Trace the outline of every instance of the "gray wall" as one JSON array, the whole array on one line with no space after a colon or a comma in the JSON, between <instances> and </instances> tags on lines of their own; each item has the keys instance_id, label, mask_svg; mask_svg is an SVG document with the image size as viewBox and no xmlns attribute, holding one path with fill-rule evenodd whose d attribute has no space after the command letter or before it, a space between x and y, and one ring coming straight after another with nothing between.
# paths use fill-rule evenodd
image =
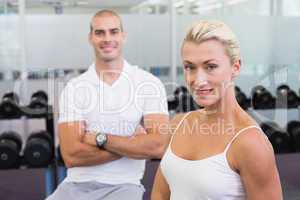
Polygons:
<instances>
[{"instance_id":1,"label":"gray wall","mask_svg":"<svg viewBox=\"0 0 300 200\"><path fill-rule=\"evenodd\" d=\"M91 15L30 15L26 17L26 32L25 36L26 50L26 60L28 68L41 68L45 67L58 68L80 68L85 67L93 60L92 51L87 41L88 27ZM234 29L241 43L244 64L296 64L300 62L300 39L297 35L300 24L300 18L283 17L235 16L209 16L209 18L218 18L225 21ZM133 62L142 66L167 66L171 63L169 58L170 50L170 28L168 15L123 15L125 28L128 33L128 40L125 50L125 54L129 61ZM1 69L19 68L17 61L20 49L18 41L18 17L13 16L0 16L0 59L0 65ZM207 16L183 16L179 15L177 18L177 49L179 59L179 46L188 25L192 22L196 20L207 18ZM180 58L177 63L180 65Z\"/></svg>"},{"instance_id":2,"label":"gray wall","mask_svg":"<svg viewBox=\"0 0 300 200\"><path fill-rule=\"evenodd\" d=\"M300 24L300 17L294 17L233 16L232 16L213 16L177 15L177 22L177 66L181 65L179 50L182 39L189 24L197 20L206 18L223 20L233 28L240 40L242 53L242 72L236 82L248 95L253 85L263 84L274 93L277 86L281 83L287 82L295 90L299 90L300 70L300 39L298 35ZM25 42L26 48L26 65L27 69L79 68L85 68L93 61L93 53L88 43L89 21L92 15L81 15L26 15L26 22ZM125 48L125 57L131 62L147 69L151 66L157 66L166 67L170 65L170 24L168 15L123 15L124 27L129 36ZM0 71L20 69L20 49L19 38L22 34L19 30L19 17L12 15L0 16ZM62 79L55 79L30 81L25 85L19 81L15 82L11 81L1 82L0 87L0 97L5 91L14 90L21 94L23 102L28 102L30 94L38 89L43 89L49 92L50 102L56 105L57 99L64 84L70 77L66 77ZM179 73L176 85L183 84L183 77ZM170 80L168 76L160 77L165 84ZM168 88L168 95L172 92L172 88Z\"/></svg>"}]
</instances>

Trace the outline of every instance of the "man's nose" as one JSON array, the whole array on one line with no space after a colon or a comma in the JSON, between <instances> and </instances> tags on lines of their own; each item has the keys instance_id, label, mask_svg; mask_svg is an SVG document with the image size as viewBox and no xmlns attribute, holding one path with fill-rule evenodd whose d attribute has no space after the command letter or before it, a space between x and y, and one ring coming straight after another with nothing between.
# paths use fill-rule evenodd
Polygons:
<instances>
[{"instance_id":1,"label":"man's nose","mask_svg":"<svg viewBox=\"0 0 300 200\"><path fill-rule=\"evenodd\" d=\"M112 38L110 33L106 33L108 34L105 34L104 39L104 41L109 41L107 42L111 41Z\"/></svg>"}]
</instances>

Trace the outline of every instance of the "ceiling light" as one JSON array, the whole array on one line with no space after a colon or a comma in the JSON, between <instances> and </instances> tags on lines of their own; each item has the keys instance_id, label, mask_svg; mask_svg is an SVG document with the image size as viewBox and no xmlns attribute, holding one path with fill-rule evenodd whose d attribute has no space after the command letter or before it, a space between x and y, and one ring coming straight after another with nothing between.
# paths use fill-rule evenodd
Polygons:
<instances>
[{"instance_id":1,"label":"ceiling light","mask_svg":"<svg viewBox=\"0 0 300 200\"><path fill-rule=\"evenodd\" d=\"M78 1L76 4L80 6L84 6L90 4L86 1Z\"/></svg>"},{"instance_id":2,"label":"ceiling light","mask_svg":"<svg viewBox=\"0 0 300 200\"><path fill-rule=\"evenodd\" d=\"M176 1L178 2L174 3L174 7L178 8L179 7L183 7L184 5L184 1L182 0L180 1Z\"/></svg>"}]
</instances>

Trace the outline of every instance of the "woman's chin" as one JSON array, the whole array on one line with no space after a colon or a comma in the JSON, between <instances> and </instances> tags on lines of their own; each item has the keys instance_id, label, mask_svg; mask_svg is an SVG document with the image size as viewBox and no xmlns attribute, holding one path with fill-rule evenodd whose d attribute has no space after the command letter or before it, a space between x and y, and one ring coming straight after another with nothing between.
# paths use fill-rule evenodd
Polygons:
<instances>
[{"instance_id":1,"label":"woman's chin","mask_svg":"<svg viewBox=\"0 0 300 200\"><path fill-rule=\"evenodd\" d=\"M194 100L199 106L204 107L213 107L217 102L217 100L210 98L205 98L207 99L201 98L194 98Z\"/></svg>"}]
</instances>

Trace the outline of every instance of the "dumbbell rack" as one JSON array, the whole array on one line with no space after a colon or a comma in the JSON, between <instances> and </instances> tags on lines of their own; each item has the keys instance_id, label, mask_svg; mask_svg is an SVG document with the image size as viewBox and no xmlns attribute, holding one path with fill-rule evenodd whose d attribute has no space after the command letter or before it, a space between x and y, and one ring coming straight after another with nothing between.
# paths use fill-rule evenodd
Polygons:
<instances>
[{"instance_id":1,"label":"dumbbell rack","mask_svg":"<svg viewBox=\"0 0 300 200\"><path fill-rule=\"evenodd\" d=\"M51 137L53 140L53 144L55 144L54 126L53 107L49 105L48 106L47 108L40 109L36 109L34 110L25 106L21 106L19 107L21 111L21 112L13 116L5 116L0 113L0 120L11 120L25 118L25 120L30 119L44 119L46 124L46 129L49 133ZM57 182L56 177L57 177L56 170L57 172L56 168L55 155L52 161L45 170L45 196L49 195L55 190L57 186ZM26 165L26 164L25 160L23 156L20 156L20 164L18 168L18 169L22 169L31 168ZM55 154L55 145L52 145L52 150L54 156Z\"/></svg>"},{"instance_id":2,"label":"dumbbell rack","mask_svg":"<svg viewBox=\"0 0 300 200\"><path fill-rule=\"evenodd\" d=\"M256 119L259 119L256 121L261 122L263 122L260 120L268 120L272 119L276 122L282 127L289 121L294 120L300 120L300 106L299 108L287 109L282 108L270 109L263 109L265 110L259 109L254 109L250 108L247 110L248 114L249 114ZM279 122L282 121L281 123Z\"/></svg>"},{"instance_id":3,"label":"dumbbell rack","mask_svg":"<svg viewBox=\"0 0 300 200\"><path fill-rule=\"evenodd\" d=\"M300 107L296 108L285 108L265 109L257 109L249 108L247 111L259 124L263 122L274 122L283 130L288 131L286 130L285 130L288 123L289 122L294 120L296 121L300 121ZM290 152L284 153L282 154L298 154L300 153L296 151L292 148Z\"/></svg>"}]
</instances>

